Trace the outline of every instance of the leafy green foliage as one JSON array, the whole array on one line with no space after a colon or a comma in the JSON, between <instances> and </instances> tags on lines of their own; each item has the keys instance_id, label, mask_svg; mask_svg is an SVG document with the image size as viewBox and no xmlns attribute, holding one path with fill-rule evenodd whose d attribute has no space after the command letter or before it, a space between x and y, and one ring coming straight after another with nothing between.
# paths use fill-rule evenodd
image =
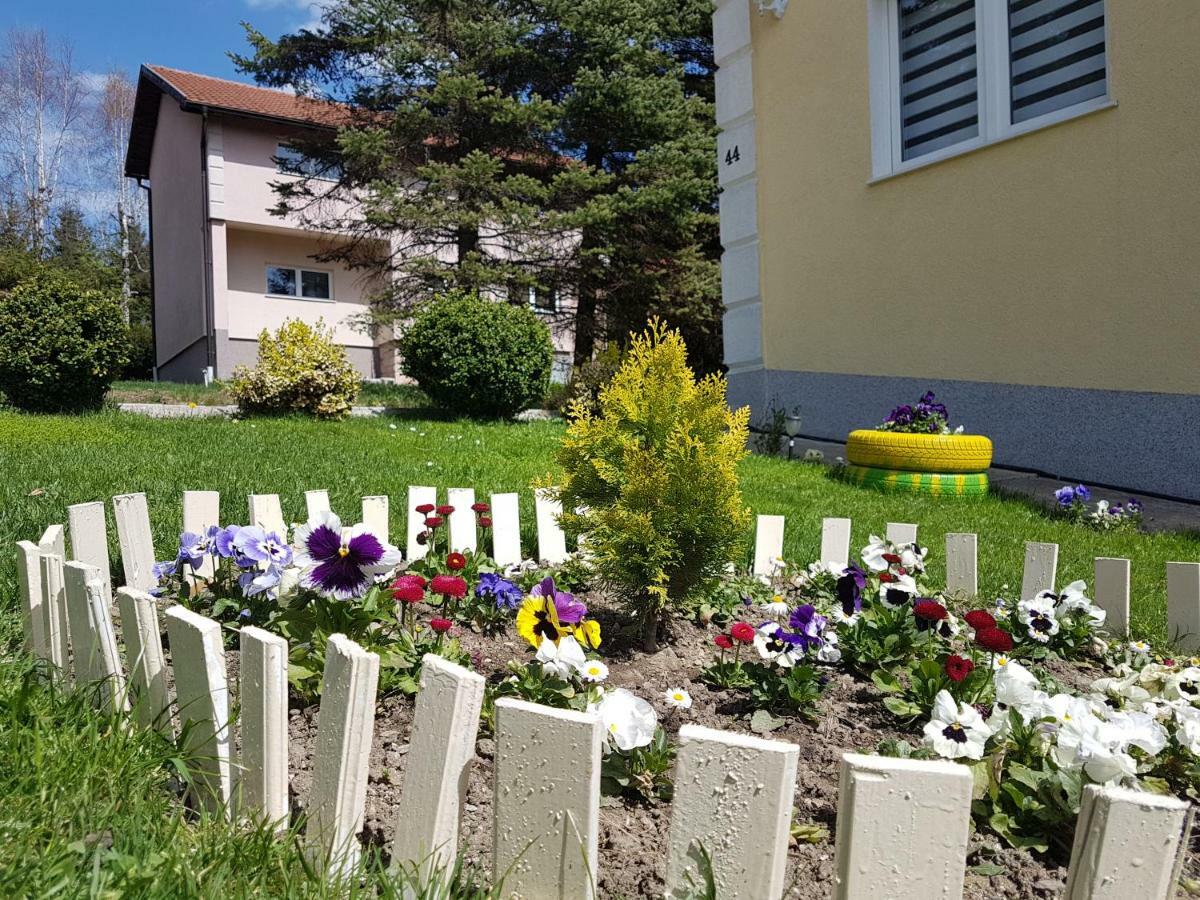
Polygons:
<instances>
[{"instance_id":1,"label":"leafy green foliage","mask_svg":"<svg viewBox=\"0 0 1200 900\"><path fill-rule=\"evenodd\" d=\"M119 375L127 361L128 334L117 299L101 291L84 289L61 274L45 270L18 284L11 292L0 296L0 390L10 403L24 410L43 412L90 410L99 408L112 381Z\"/></svg>"},{"instance_id":2,"label":"leafy green foliage","mask_svg":"<svg viewBox=\"0 0 1200 900\"><path fill-rule=\"evenodd\" d=\"M624 796L646 803L656 800L667 801L672 800L674 787L671 777L676 751L674 745L670 743L662 726L656 728L650 744L627 751L608 747L601 766L601 788L603 793L614 796Z\"/></svg>"},{"instance_id":3,"label":"leafy green foliage","mask_svg":"<svg viewBox=\"0 0 1200 900\"><path fill-rule=\"evenodd\" d=\"M634 339L626 361L600 396L600 413L593 415L579 404L556 457L565 473L559 494L564 510L563 525L581 534L600 579L614 587L641 619L645 647L655 647L659 613L707 590L739 552L750 520L738 484L738 464L745 455L748 410L731 411L725 401L725 380L713 374L698 381L687 365L686 349L680 335L657 323Z\"/></svg>"},{"instance_id":4,"label":"leafy green foliage","mask_svg":"<svg viewBox=\"0 0 1200 900\"><path fill-rule=\"evenodd\" d=\"M420 307L399 341L405 374L413 378L437 406L457 414L484 417L509 417L541 401L547 390L553 354L549 331L534 312L522 306L489 301L469 293L447 293Z\"/></svg>"},{"instance_id":5,"label":"leafy green foliage","mask_svg":"<svg viewBox=\"0 0 1200 900\"><path fill-rule=\"evenodd\" d=\"M241 365L235 369L230 389L241 411L246 414L270 414L301 412L325 419L340 419L348 415L359 390L360 377L348 358L344 348L333 339L332 330L320 323L313 327L300 320L286 320L273 335L265 328L260 334L258 341L258 361L254 370Z\"/></svg>"}]
</instances>

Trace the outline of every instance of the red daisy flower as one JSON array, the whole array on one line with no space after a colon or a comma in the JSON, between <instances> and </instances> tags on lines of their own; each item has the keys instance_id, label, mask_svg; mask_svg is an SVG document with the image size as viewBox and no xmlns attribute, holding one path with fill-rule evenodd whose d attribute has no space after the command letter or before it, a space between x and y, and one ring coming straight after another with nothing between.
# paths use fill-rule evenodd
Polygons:
<instances>
[{"instance_id":1,"label":"red daisy flower","mask_svg":"<svg viewBox=\"0 0 1200 900\"><path fill-rule=\"evenodd\" d=\"M880 583L891 583L897 580L895 576L890 573L886 572L882 572L879 576Z\"/></svg>"},{"instance_id":2,"label":"red daisy flower","mask_svg":"<svg viewBox=\"0 0 1200 900\"><path fill-rule=\"evenodd\" d=\"M452 571L460 571L465 568L467 562L465 557L462 553L456 552L452 552L448 554L446 561L447 567Z\"/></svg>"},{"instance_id":3,"label":"red daisy flower","mask_svg":"<svg viewBox=\"0 0 1200 900\"><path fill-rule=\"evenodd\" d=\"M484 513L490 511L490 505L485 502L477 502L471 505L472 510L477 513Z\"/></svg>"},{"instance_id":4,"label":"red daisy flower","mask_svg":"<svg viewBox=\"0 0 1200 900\"><path fill-rule=\"evenodd\" d=\"M428 583L426 578L420 574L410 573L398 575L393 584L393 587L399 586L402 583L411 583L415 584L422 589L426 587Z\"/></svg>"},{"instance_id":5,"label":"red daisy flower","mask_svg":"<svg viewBox=\"0 0 1200 900\"><path fill-rule=\"evenodd\" d=\"M738 622L731 627L730 632L732 638L743 643L750 643L754 640L755 634L755 629L749 624L742 622Z\"/></svg>"},{"instance_id":6,"label":"red daisy flower","mask_svg":"<svg viewBox=\"0 0 1200 900\"><path fill-rule=\"evenodd\" d=\"M715 636L713 640L716 646L723 650L730 650L733 646L733 642L730 636L722 633Z\"/></svg>"},{"instance_id":7,"label":"red daisy flower","mask_svg":"<svg viewBox=\"0 0 1200 900\"><path fill-rule=\"evenodd\" d=\"M422 515L427 515L435 510L435 504L424 503L426 504L421 504L415 507L415 512L416 512Z\"/></svg>"},{"instance_id":8,"label":"red daisy flower","mask_svg":"<svg viewBox=\"0 0 1200 900\"><path fill-rule=\"evenodd\" d=\"M443 634L449 631L453 627L453 623L450 620L442 618L435 618L430 620L430 626L432 630L439 634Z\"/></svg>"},{"instance_id":9,"label":"red daisy flower","mask_svg":"<svg viewBox=\"0 0 1200 900\"><path fill-rule=\"evenodd\" d=\"M424 523L427 528L435 529L443 525L443 519L438 516L431 516L426 518Z\"/></svg>"},{"instance_id":10,"label":"red daisy flower","mask_svg":"<svg viewBox=\"0 0 1200 900\"><path fill-rule=\"evenodd\" d=\"M953 682L958 683L962 682L973 670L975 666L971 660L956 654L948 657L945 662L945 670L947 675Z\"/></svg>"},{"instance_id":11,"label":"red daisy flower","mask_svg":"<svg viewBox=\"0 0 1200 900\"><path fill-rule=\"evenodd\" d=\"M1014 644L1012 636L1008 633L996 627L986 627L976 631L975 641L983 648L992 652L1004 653L1012 650Z\"/></svg>"},{"instance_id":12,"label":"red daisy flower","mask_svg":"<svg viewBox=\"0 0 1200 900\"><path fill-rule=\"evenodd\" d=\"M902 561L899 555L891 553L886 553L881 556L884 560L892 564L896 564Z\"/></svg>"},{"instance_id":13,"label":"red daisy flower","mask_svg":"<svg viewBox=\"0 0 1200 900\"><path fill-rule=\"evenodd\" d=\"M973 610L965 614L964 619L971 628L978 630L984 628L992 628L996 627L996 620L990 613L985 610Z\"/></svg>"},{"instance_id":14,"label":"red daisy flower","mask_svg":"<svg viewBox=\"0 0 1200 900\"><path fill-rule=\"evenodd\" d=\"M478 520L479 526L483 528L488 528L492 527L492 518L489 516L480 516Z\"/></svg>"},{"instance_id":15,"label":"red daisy flower","mask_svg":"<svg viewBox=\"0 0 1200 900\"><path fill-rule=\"evenodd\" d=\"M928 599L923 599L916 601L913 607L914 616L929 621L941 621L947 618L948 614L946 609L940 604L935 601Z\"/></svg>"},{"instance_id":16,"label":"red daisy flower","mask_svg":"<svg viewBox=\"0 0 1200 900\"><path fill-rule=\"evenodd\" d=\"M467 591L467 585L465 580L459 576L437 575L431 580L431 590L435 593L450 597L460 598L464 597Z\"/></svg>"},{"instance_id":17,"label":"red daisy flower","mask_svg":"<svg viewBox=\"0 0 1200 900\"><path fill-rule=\"evenodd\" d=\"M451 505L446 504L435 507L437 514L441 516L447 516L451 514L455 511L455 507Z\"/></svg>"},{"instance_id":18,"label":"red daisy flower","mask_svg":"<svg viewBox=\"0 0 1200 900\"><path fill-rule=\"evenodd\" d=\"M424 600L424 590L414 583L402 583L398 582L393 585L392 592L394 600L398 602L418 603Z\"/></svg>"}]
</instances>

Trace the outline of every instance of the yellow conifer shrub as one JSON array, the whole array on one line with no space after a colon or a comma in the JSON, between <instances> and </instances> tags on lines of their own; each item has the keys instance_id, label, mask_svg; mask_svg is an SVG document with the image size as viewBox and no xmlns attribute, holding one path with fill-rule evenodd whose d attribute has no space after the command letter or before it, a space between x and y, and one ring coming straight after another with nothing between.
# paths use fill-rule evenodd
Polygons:
<instances>
[{"instance_id":1,"label":"yellow conifer shrub","mask_svg":"<svg viewBox=\"0 0 1200 900\"><path fill-rule=\"evenodd\" d=\"M576 401L569 409L572 420L556 457L565 473L558 492L564 510L563 525L580 533L601 579L627 603L641 620L643 642L649 652L655 648L658 623L664 611L707 588L739 554L749 526L749 510L743 505L737 467L745 455L749 409L729 410L724 376L710 375L698 380L687 364L687 350L681 335L657 320L634 339L623 364L600 394L596 410Z\"/></svg>"},{"instance_id":2,"label":"yellow conifer shrub","mask_svg":"<svg viewBox=\"0 0 1200 900\"><path fill-rule=\"evenodd\" d=\"M259 335L257 365L253 370L241 365L234 370L231 389L241 412L247 414L272 414L300 412L327 419L341 419L348 415L359 390L361 379L342 346L335 341L331 330L322 321L313 327L302 321L289 319L273 335L265 328Z\"/></svg>"}]
</instances>

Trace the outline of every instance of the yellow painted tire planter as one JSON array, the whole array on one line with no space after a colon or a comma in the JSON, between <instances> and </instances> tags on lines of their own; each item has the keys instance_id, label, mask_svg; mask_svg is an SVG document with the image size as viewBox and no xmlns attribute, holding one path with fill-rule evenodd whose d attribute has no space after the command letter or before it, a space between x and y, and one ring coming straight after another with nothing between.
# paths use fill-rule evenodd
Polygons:
<instances>
[{"instance_id":1,"label":"yellow painted tire planter","mask_svg":"<svg viewBox=\"0 0 1200 900\"><path fill-rule=\"evenodd\" d=\"M948 473L916 472L851 465L846 466L845 476L850 482L892 493L926 494L931 496L956 497L981 496L988 493L988 478L986 473Z\"/></svg>"},{"instance_id":2,"label":"yellow painted tire planter","mask_svg":"<svg viewBox=\"0 0 1200 900\"><path fill-rule=\"evenodd\" d=\"M992 443L989 438L979 435L932 435L869 430L851 431L847 441L847 461L853 465L883 469L930 473L982 473L991 465Z\"/></svg>"}]
</instances>

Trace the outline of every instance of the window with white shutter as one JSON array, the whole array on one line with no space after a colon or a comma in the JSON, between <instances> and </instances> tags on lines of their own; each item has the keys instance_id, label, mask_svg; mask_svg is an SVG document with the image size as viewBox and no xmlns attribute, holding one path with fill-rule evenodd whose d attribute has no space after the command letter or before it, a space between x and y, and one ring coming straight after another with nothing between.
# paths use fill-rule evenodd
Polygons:
<instances>
[{"instance_id":1,"label":"window with white shutter","mask_svg":"<svg viewBox=\"0 0 1200 900\"><path fill-rule=\"evenodd\" d=\"M868 0L873 173L877 178L887 176L1092 111L1110 106L1105 0Z\"/></svg>"}]
</instances>

